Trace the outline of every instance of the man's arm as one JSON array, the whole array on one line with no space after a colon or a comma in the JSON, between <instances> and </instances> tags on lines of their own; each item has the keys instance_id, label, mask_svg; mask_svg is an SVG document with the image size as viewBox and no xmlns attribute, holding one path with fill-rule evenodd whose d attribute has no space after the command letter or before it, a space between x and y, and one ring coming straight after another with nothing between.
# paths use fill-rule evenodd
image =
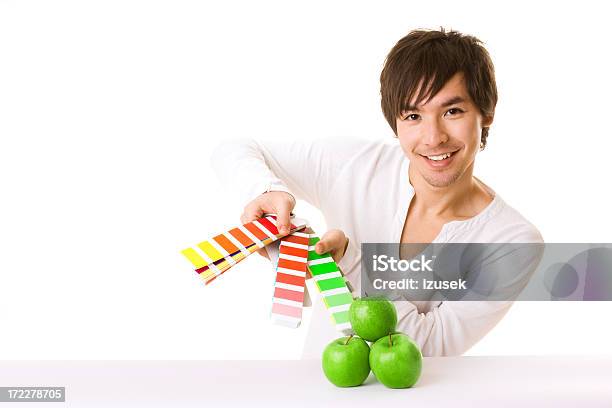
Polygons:
<instances>
[{"instance_id":1,"label":"man's arm","mask_svg":"<svg viewBox=\"0 0 612 408\"><path fill-rule=\"evenodd\" d=\"M288 225L290 212L294 209L296 197L304 200L321 209L324 201L331 198L330 193L337 174L347 160L363 147L363 141L335 139L306 142L298 141L292 142L258 141L251 139L243 139L222 143L213 151L211 164L223 183L232 186L234 190L239 192L241 201L246 203L241 219L244 224L260 217L265 213L277 213L280 230L284 233L282 225ZM328 252L338 261L344 253L348 240L342 231L332 229L322 236L315 249L320 254ZM258 252L269 258L266 248Z\"/></svg>"},{"instance_id":2,"label":"man's arm","mask_svg":"<svg viewBox=\"0 0 612 408\"><path fill-rule=\"evenodd\" d=\"M241 203L246 204L266 191L284 191L321 209L333 193L333 185L344 164L360 150L364 148L366 142L362 140L334 139L283 142L272 140L239 139L220 144L213 152L211 162L213 168L223 183L232 186L240 195Z\"/></svg>"},{"instance_id":3,"label":"man's arm","mask_svg":"<svg viewBox=\"0 0 612 408\"><path fill-rule=\"evenodd\" d=\"M416 305L407 301L394 302L398 313L398 330L405 332L419 344L424 356L451 356L463 354L488 333L505 315L530 279L540 262L544 248L539 233L528 239L524 236L520 241L532 241L528 243L489 244L495 249L493 259L482 265L479 276L473 280L471 287L476 290L471 294L466 294L465 299L483 298L496 300L474 300L446 301L426 313L419 313ZM472 281L469 275L467 281ZM493 286L488 284L492 281Z\"/></svg>"},{"instance_id":4,"label":"man's arm","mask_svg":"<svg viewBox=\"0 0 612 408\"><path fill-rule=\"evenodd\" d=\"M419 345L424 356L456 356L461 355L481 339L499 322L511 307L513 301L466 301L444 302L439 306L426 313L419 313L416 306L409 301L394 302L398 313L398 319L397 330L405 333L412 338Z\"/></svg>"}]
</instances>

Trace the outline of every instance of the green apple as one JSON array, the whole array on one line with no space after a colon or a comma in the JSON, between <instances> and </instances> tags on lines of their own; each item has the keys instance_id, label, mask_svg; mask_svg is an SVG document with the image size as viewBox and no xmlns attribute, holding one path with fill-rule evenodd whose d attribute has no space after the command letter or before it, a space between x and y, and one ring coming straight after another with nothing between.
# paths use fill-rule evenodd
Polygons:
<instances>
[{"instance_id":1,"label":"green apple","mask_svg":"<svg viewBox=\"0 0 612 408\"><path fill-rule=\"evenodd\" d=\"M327 345L323 353L322 362L323 371L328 380L335 385L339 387L349 387L361 385L368 376L370 371L369 360L369 355L370 349L367 343L363 339L351 336L337 339Z\"/></svg>"},{"instance_id":2,"label":"green apple","mask_svg":"<svg viewBox=\"0 0 612 408\"><path fill-rule=\"evenodd\" d=\"M374 342L380 338L389 334L395 331L397 322L397 313L394 304L383 297L372 297L368 298L360 298L353 301L349 309L349 317L351 325L356 334L367 341Z\"/></svg>"},{"instance_id":3,"label":"green apple","mask_svg":"<svg viewBox=\"0 0 612 408\"><path fill-rule=\"evenodd\" d=\"M376 377L381 383L390 388L407 388L411 387L416 383L420 376L422 367L422 357L421 352L417 344L409 337L402 333L395 333L381 338L372 345L369 360L371 368Z\"/></svg>"}]
</instances>

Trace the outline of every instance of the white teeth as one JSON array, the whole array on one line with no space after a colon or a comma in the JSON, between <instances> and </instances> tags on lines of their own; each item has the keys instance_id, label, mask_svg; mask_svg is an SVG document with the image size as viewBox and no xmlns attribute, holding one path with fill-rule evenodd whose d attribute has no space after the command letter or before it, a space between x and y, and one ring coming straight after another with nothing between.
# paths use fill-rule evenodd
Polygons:
<instances>
[{"instance_id":1,"label":"white teeth","mask_svg":"<svg viewBox=\"0 0 612 408\"><path fill-rule=\"evenodd\" d=\"M447 158L451 156L451 154L450 152L442 155L436 156L427 156L429 160L439 161Z\"/></svg>"}]
</instances>

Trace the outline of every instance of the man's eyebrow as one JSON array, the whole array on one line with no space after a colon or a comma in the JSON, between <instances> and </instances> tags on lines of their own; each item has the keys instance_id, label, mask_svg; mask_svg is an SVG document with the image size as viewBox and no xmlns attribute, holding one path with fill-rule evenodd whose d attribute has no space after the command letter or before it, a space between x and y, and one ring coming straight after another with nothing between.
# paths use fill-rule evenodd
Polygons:
<instances>
[{"instance_id":1,"label":"man's eyebrow","mask_svg":"<svg viewBox=\"0 0 612 408\"><path fill-rule=\"evenodd\" d=\"M441 107L445 107L456 104L465 102L466 101L464 97L459 96L455 96L440 104ZM407 105L401 110L404 112L413 111L417 112L419 111L418 107L417 107L413 105Z\"/></svg>"},{"instance_id":2,"label":"man's eyebrow","mask_svg":"<svg viewBox=\"0 0 612 408\"><path fill-rule=\"evenodd\" d=\"M413 111L418 112L419 110L416 106L410 105L408 105L403 107L402 112L404 112Z\"/></svg>"},{"instance_id":3,"label":"man's eyebrow","mask_svg":"<svg viewBox=\"0 0 612 408\"><path fill-rule=\"evenodd\" d=\"M460 103L465 102L465 99L463 97L459 96L455 96L444 102L439 106L444 107Z\"/></svg>"}]
</instances>

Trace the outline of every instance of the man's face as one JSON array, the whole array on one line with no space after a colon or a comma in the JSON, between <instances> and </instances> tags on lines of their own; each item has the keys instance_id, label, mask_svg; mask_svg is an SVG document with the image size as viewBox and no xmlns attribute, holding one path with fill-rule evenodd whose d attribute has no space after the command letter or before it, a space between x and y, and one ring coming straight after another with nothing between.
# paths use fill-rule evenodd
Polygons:
<instances>
[{"instance_id":1,"label":"man's face","mask_svg":"<svg viewBox=\"0 0 612 408\"><path fill-rule=\"evenodd\" d=\"M477 106L473 103L465 86L462 73L454 75L434 97L426 103L415 107L412 102L408 110L404 111L396 121L398 138L402 148L417 176L421 177L430 185L436 187L446 187L451 185L469 171L471 175L476 154L479 150L482 127L489 126L493 118L483 118Z\"/></svg>"}]
</instances>

